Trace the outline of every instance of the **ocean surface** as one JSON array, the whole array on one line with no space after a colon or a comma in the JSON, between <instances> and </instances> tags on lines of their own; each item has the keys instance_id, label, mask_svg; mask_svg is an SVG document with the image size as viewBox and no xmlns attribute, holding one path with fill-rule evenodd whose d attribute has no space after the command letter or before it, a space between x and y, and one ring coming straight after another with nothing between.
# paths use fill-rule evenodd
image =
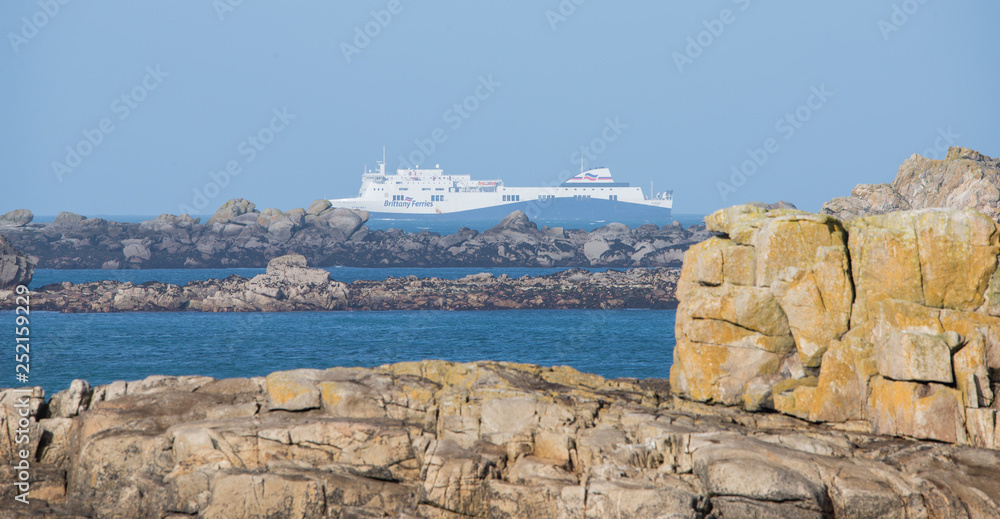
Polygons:
<instances>
[{"instance_id":1,"label":"ocean surface","mask_svg":"<svg viewBox=\"0 0 1000 519\"><path fill-rule=\"evenodd\" d=\"M30 316L31 357L29 385L42 385L48 395L66 388L73 379L82 378L95 385L118 380L137 380L152 375L206 375L218 378L260 376L279 370L341 366L370 367L394 362L439 359L455 361L495 360L552 365L565 365L607 377L668 378L674 342L675 310L507 310L503 311L398 311L372 312L216 313L179 312L175 313L64 314L52 312L33 312ZM192 279L222 278L234 273L250 277L263 269L184 269L121 271L39 269L31 286L63 281L80 282L111 278L137 282L156 280L183 283ZM456 278L483 271L514 276L548 274L560 269L384 269L332 268L334 278L345 281L416 275L423 277ZM0 387L21 386L11 368L0 377ZM0 312L0 321L15 325L13 312Z\"/></svg>"}]
</instances>

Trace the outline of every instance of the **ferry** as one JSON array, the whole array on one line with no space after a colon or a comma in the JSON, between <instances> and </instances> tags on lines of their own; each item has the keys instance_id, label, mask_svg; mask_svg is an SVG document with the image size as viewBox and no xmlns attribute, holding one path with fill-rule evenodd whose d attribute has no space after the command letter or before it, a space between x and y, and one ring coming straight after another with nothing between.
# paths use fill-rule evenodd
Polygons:
<instances>
[{"instance_id":1,"label":"ferry","mask_svg":"<svg viewBox=\"0 0 1000 519\"><path fill-rule=\"evenodd\" d=\"M614 180L609 169L604 167L585 170L557 185L542 187L507 187L501 179L475 180L469 175L446 174L438 165L431 169L397 169L396 174L387 174L384 156L373 171L365 167L358 196L353 198L329 199L333 206L364 210L377 219L406 219L416 217L431 217L435 220L500 219L516 210L522 210L531 220L554 220L661 221L671 216L672 190L646 196L640 188Z\"/></svg>"}]
</instances>

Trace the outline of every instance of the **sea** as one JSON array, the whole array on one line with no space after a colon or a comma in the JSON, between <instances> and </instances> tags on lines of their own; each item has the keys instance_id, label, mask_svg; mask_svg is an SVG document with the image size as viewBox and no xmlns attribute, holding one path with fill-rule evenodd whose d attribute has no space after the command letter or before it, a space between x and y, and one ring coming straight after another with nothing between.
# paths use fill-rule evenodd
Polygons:
<instances>
[{"instance_id":1,"label":"sea","mask_svg":"<svg viewBox=\"0 0 1000 519\"><path fill-rule=\"evenodd\" d=\"M75 379L84 379L94 385L120 380L139 380L151 375L205 375L217 378L262 376L281 370L343 366L372 367L395 362L440 359L458 362L489 360L567 366L606 377L668 378L673 353L675 310L630 310L350 311L267 313L136 312L101 314L71 314L38 311L30 313L30 385L42 386L48 396L66 388ZM235 274L250 278L264 269L37 270L30 288L66 281L77 283L107 279L139 283L153 280L182 284L195 279L219 279ZM463 268L381 269L330 267L332 278L343 281L410 276L455 279L483 271L514 277L543 275L566 269L516 268ZM0 387L21 387L10 362L0 380ZM0 322L15 326L14 312L0 312Z\"/></svg>"},{"instance_id":2,"label":"sea","mask_svg":"<svg viewBox=\"0 0 1000 519\"><path fill-rule=\"evenodd\" d=\"M281 370L343 366L372 367L396 362L438 359L459 362L489 360L539 364L544 366L563 365L609 378L668 378L673 355L675 310L619 310L359 311L260 313L141 312L102 314L68 314L38 311L30 313L30 368L28 384L44 387L47 396L67 388L74 379L86 379L91 385L142 379L152 375L205 375L217 378L262 376ZM234 274L251 278L265 269L227 268L219 269L71 270L37 269L30 287L34 290L50 283L71 282L75 284L108 279L138 283L154 281L183 284L193 280L221 279ZM412 276L454 279L481 272L518 277L551 274L565 268L375 268L329 267L333 279L345 282ZM369 220L369 228L452 233L462 226L483 230L497 222L428 225L424 220ZM549 224L591 230L607 223L600 221L549 222ZM0 387L21 387L11 364L0 377ZM140 222L154 217L146 215L94 215L117 221ZM673 215L684 226L702 223L704 215ZM0 326L7 321L13 330L16 317L12 311L0 312ZM36 222L52 221L55 217L35 217ZM634 227L644 222L622 222Z\"/></svg>"}]
</instances>

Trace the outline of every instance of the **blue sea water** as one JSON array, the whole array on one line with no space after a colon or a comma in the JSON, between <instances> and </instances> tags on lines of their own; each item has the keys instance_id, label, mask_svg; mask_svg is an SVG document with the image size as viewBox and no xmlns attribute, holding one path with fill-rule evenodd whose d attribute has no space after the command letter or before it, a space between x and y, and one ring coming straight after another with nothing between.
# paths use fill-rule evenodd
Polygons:
<instances>
[{"instance_id":1,"label":"blue sea water","mask_svg":"<svg viewBox=\"0 0 1000 519\"><path fill-rule=\"evenodd\" d=\"M395 362L434 359L457 361L493 360L568 366L607 377L668 378L674 342L675 310L506 310L502 311L414 311L254 313L143 312L110 314L67 314L37 311L30 315L31 347L30 384L44 387L48 395L66 388L75 377L94 384L141 379L151 375L206 375L218 378L260 376L279 370L341 366L374 366ZM38 270L35 282L82 281L109 278L109 274L122 273L136 281L152 279L175 282L260 273L260 269L180 269L128 271ZM388 276L459 277L485 269L334 269L335 279L383 279ZM491 269L495 275L549 274L557 269ZM20 386L12 368L0 375L0 387ZM0 311L0 321L14 326L14 313Z\"/></svg>"}]
</instances>

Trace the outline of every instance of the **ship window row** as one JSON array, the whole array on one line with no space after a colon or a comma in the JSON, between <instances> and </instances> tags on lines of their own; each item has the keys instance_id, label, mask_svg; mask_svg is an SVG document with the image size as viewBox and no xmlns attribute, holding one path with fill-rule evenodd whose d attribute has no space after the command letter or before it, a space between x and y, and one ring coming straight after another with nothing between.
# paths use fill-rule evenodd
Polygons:
<instances>
[{"instance_id":1,"label":"ship window row","mask_svg":"<svg viewBox=\"0 0 1000 519\"><path fill-rule=\"evenodd\" d=\"M551 200L555 198L555 195L538 195L538 200Z\"/></svg>"},{"instance_id":2,"label":"ship window row","mask_svg":"<svg viewBox=\"0 0 1000 519\"><path fill-rule=\"evenodd\" d=\"M519 195L503 195L503 201L517 201L521 200Z\"/></svg>"},{"instance_id":3,"label":"ship window row","mask_svg":"<svg viewBox=\"0 0 1000 519\"><path fill-rule=\"evenodd\" d=\"M431 200L432 201L444 201L444 195L432 195Z\"/></svg>"},{"instance_id":4,"label":"ship window row","mask_svg":"<svg viewBox=\"0 0 1000 519\"><path fill-rule=\"evenodd\" d=\"M587 199L591 198L591 195L574 195L574 198L579 199Z\"/></svg>"},{"instance_id":5,"label":"ship window row","mask_svg":"<svg viewBox=\"0 0 1000 519\"><path fill-rule=\"evenodd\" d=\"M617 201L618 199L618 195L609 195L609 200Z\"/></svg>"},{"instance_id":6,"label":"ship window row","mask_svg":"<svg viewBox=\"0 0 1000 519\"><path fill-rule=\"evenodd\" d=\"M392 201L400 201L404 200L404 196L402 195L393 195Z\"/></svg>"}]
</instances>

